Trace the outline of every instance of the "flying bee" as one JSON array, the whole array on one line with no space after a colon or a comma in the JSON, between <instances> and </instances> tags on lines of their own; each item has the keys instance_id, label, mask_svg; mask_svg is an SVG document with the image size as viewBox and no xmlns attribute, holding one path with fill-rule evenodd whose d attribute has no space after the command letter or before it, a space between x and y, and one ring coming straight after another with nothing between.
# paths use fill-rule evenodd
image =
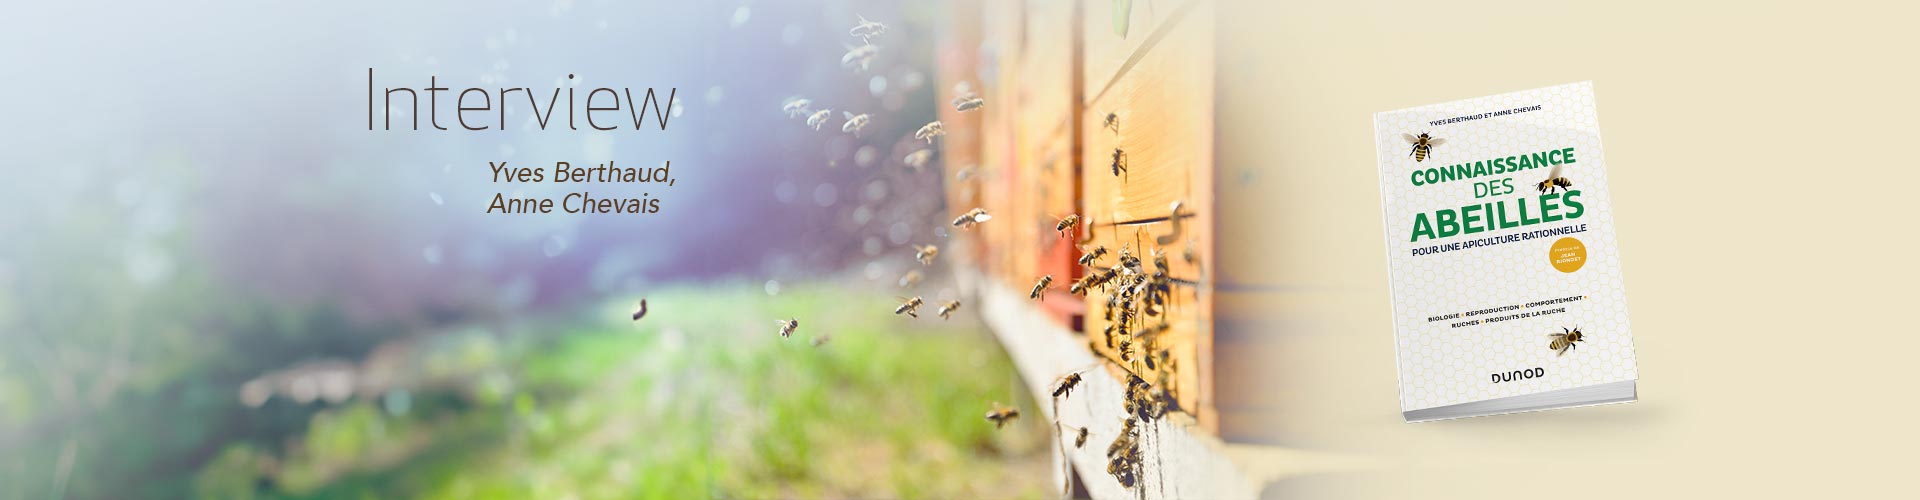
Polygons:
<instances>
[{"instance_id":1,"label":"flying bee","mask_svg":"<svg viewBox=\"0 0 1920 500\"><path fill-rule=\"evenodd\" d=\"M1537 184L1537 189L1544 194L1562 189L1570 190L1573 185L1571 181L1561 175L1562 167L1556 164L1551 170L1548 178Z\"/></svg>"},{"instance_id":2,"label":"flying bee","mask_svg":"<svg viewBox=\"0 0 1920 500\"><path fill-rule=\"evenodd\" d=\"M1120 132L1120 121L1117 113L1111 112L1104 117L1103 128L1110 130L1117 136Z\"/></svg>"},{"instance_id":3,"label":"flying bee","mask_svg":"<svg viewBox=\"0 0 1920 500\"><path fill-rule=\"evenodd\" d=\"M778 320L779 328L779 333L782 338L789 338L798 327L798 323L797 319L790 319L788 320Z\"/></svg>"},{"instance_id":4,"label":"flying bee","mask_svg":"<svg viewBox=\"0 0 1920 500\"><path fill-rule=\"evenodd\" d=\"M915 247L915 259L924 265L930 265L939 252L939 247L930 244L923 246Z\"/></svg>"},{"instance_id":5,"label":"flying bee","mask_svg":"<svg viewBox=\"0 0 1920 500\"><path fill-rule=\"evenodd\" d=\"M827 343L831 339L831 335L821 335L812 338L809 343L813 347L819 347Z\"/></svg>"},{"instance_id":6,"label":"flying bee","mask_svg":"<svg viewBox=\"0 0 1920 500\"><path fill-rule=\"evenodd\" d=\"M1433 147L1438 146L1444 143L1444 139L1432 137L1427 133L1424 132L1417 137L1409 134L1402 134L1403 139L1412 145L1410 156L1413 156L1417 162L1422 162L1432 154Z\"/></svg>"},{"instance_id":7,"label":"flying bee","mask_svg":"<svg viewBox=\"0 0 1920 500\"><path fill-rule=\"evenodd\" d=\"M795 117L809 113L812 101L804 98L794 98L783 103L782 110L790 117Z\"/></svg>"},{"instance_id":8,"label":"flying bee","mask_svg":"<svg viewBox=\"0 0 1920 500\"><path fill-rule=\"evenodd\" d=\"M875 36L881 35L887 31L887 26L879 22L866 19L863 15L856 14L858 22L849 32L851 36L860 37L864 42Z\"/></svg>"},{"instance_id":9,"label":"flying bee","mask_svg":"<svg viewBox=\"0 0 1920 500\"><path fill-rule=\"evenodd\" d=\"M648 311L646 299L642 298L639 302L638 307L631 315L633 321L638 321L644 317Z\"/></svg>"},{"instance_id":10,"label":"flying bee","mask_svg":"<svg viewBox=\"0 0 1920 500\"><path fill-rule=\"evenodd\" d=\"M830 120L832 115L830 109L822 109L815 112L808 117L806 121L807 125L815 130L820 130L825 123Z\"/></svg>"},{"instance_id":11,"label":"flying bee","mask_svg":"<svg viewBox=\"0 0 1920 500\"><path fill-rule=\"evenodd\" d=\"M985 419L996 424L996 429L1001 428L1007 423L1018 418L1020 414L1018 409L1004 406L997 402L995 402L989 412L985 414Z\"/></svg>"},{"instance_id":12,"label":"flying bee","mask_svg":"<svg viewBox=\"0 0 1920 500\"><path fill-rule=\"evenodd\" d=\"M965 112L978 109L984 106L984 99L975 94L968 92L954 99L952 103L958 112Z\"/></svg>"},{"instance_id":13,"label":"flying bee","mask_svg":"<svg viewBox=\"0 0 1920 500\"><path fill-rule=\"evenodd\" d=\"M1122 176L1127 170L1128 161L1126 152L1120 148L1116 147L1112 155L1111 168L1114 176Z\"/></svg>"},{"instance_id":14,"label":"flying bee","mask_svg":"<svg viewBox=\"0 0 1920 500\"><path fill-rule=\"evenodd\" d=\"M1549 345L1549 350L1554 350L1558 352L1557 356L1563 356L1568 350L1577 348L1575 342L1584 341L1582 331L1577 327L1570 329L1563 328L1563 333L1557 333L1549 335L1552 339Z\"/></svg>"},{"instance_id":15,"label":"flying bee","mask_svg":"<svg viewBox=\"0 0 1920 500\"><path fill-rule=\"evenodd\" d=\"M921 272L917 270L910 270L898 279L898 286L902 288L909 288L915 286L923 280L923 276Z\"/></svg>"},{"instance_id":16,"label":"flying bee","mask_svg":"<svg viewBox=\"0 0 1920 500\"><path fill-rule=\"evenodd\" d=\"M846 121L843 125L842 132L852 133L856 135L868 124L871 118L869 114L862 114L856 115L849 112L843 112Z\"/></svg>"},{"instance_id":17,"label":"flying bee","mask_svg":"<svg viewBox=\"0 0 1920 500\"><path fill-rule=\"evenodd\" d=\"M1030 291L1030 299L1040 299L1044 301L1042 293L1050 288L1052 281L1051 275L1045 275L1039 279Z\"/></svg>"},{"instance_id":18,"label":"flying bee","mask_svg":"<svg viewBox=\"0 0 1920 500\"><path fill-rule=\"evenodd\" d=\"M951 314L957 311L961 306L961 302L958 300L951 300L939 309L938 314L943 320L949 319Z\"/></svg>"},{"instance_id":19,"label":"flying bee","mask_svg":"<svg viewBox=\"0 0 1920 500\"><path fill-rule=\"evenodd\" d=\"M844 54L841 62L843 66L851 68L857 64L859 67L859 71L863 72L867 70L872 60L879 51L879 47L870 43L866 43L858 47L852 46L848 46L848 52Z\"/></svg>"},{"instance_id":20,"label":"flying bee","mask_svg":"<svg viewBox=\"0 0 1920 500\"><path fill-rule=\"evenodd\" d=\"M924 140L931 143L935 137L945 135L944 124L940 121L934 121L925 125L916 131L915 138Z\"/></svg>"},{"instance_id":21,"label":"flying bee","mask_svg":"<svg viewBox=\"0 0 1920 500\"><path fill-rule=\"evenodd\" d=\"M975 208L963 214L954 220L952 225L957 227L970 228L977 224L985 222L993 218L982 208Z\"/></svg>"},{"instance_id":22,"label":"flying bee","mask_svg":"<svg viewBox=\"0 0 1920 500\"><path fill-rule=\"evenodd\" d=\"M1071 230L1075 229L1078 225L1081 219L1079 215L1075 214L1071 214L1059 220L1056 225L1056 230L1062 238L1069 235Z\"/></svg>"},{"instance_id":23,"label":"flying bee","mask_svg":"<svg viewBox=\"0 0 1920 500\"><path fill-rule=\"evenodd\" d=\"M923 304L922 298L918 296L910 298L902 298L902 304L897 307L894 311L895 315L904 314L917 318L917 308Z\"/></svg>"},{"instance_id":24,"label":"flying bee","mask_svg":"<svg viewBox=\"0 0 1920 500\"><path fill-rule=\"evenodd\" d=\"M1072 284L1068 290L1070 294L1084 296L1086 291L1089 289L1089 282L1096 276L1092 275L1087 275L1076 281Z\"/></svg>"},{"instance_id":25,"label":"flying bee","mask_svg":"<svg viewBox=\"0 0 1920 500\"><path fill-rule=\"evenodd\" d=\"M1070 372L1062 378L1052 393L1053 398L1060 398L1070 395L1071 390L1083 380L1078 372Z\"/></svg>"},{"instance_id":26,"label":"flying bee","mask_svg":"<svg viewBox=\"0 0 1920 500\"><path fill-rule=\"evenodd\" d=\"M922 171L927 163L932 160L933 152L929 149L921 149L908 154L904 157L902 162L910 167L917 173Z\"/></svg>"},{"instance_id":27,"label":"flying bee","mask_svg":"<svg viewBox=\"0 0 1920 500\"><path fill-rule=\"evenodd\" d=\"M1104 255L1107 251L1103 246L1097 246L1082 255L1078 261L1078 264L1084 267L1090 267L1099 258Z\"/></svg>"},{"instance_id":28,"label":"flying bee","mask_svg":"<svg viewBox=\"0 0 1920 500\"><path fill-rule=\"evenodd\" d=\"M1075 448L1083 448L1089 436L1089 429L1085 427L1079 427L1075 441Z\"/></svg>"}]
</instances>

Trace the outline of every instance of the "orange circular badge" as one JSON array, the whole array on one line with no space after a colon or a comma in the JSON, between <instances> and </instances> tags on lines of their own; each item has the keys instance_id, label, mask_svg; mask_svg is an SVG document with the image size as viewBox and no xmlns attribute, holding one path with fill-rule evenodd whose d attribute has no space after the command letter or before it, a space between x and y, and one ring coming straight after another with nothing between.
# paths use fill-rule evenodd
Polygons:
<instances>
[{"instance_id":1,"label":"orange circular badge","mask_svg":"<svg viewBox=\"0 0 1920 500\"><path fill-rule=\"evenodd\" d=\"M1550 261L1554 268L1564 273L1571 273L1580 269L1587 260L1587 252L1585 246L1580 240L1570 237L1565 237L1554 242L1550 249L1549 256Z\"/></svg>"}]
</instances>

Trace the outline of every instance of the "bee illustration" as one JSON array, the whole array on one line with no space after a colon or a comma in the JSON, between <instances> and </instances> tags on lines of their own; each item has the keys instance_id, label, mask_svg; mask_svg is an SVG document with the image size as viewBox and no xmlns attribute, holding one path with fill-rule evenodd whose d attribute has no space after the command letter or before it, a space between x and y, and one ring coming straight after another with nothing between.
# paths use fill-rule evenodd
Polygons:
<instances>
[{"instance_id":1,"label":"bee illustration","mask_svg":"<svg viewBox=\"0 0 1920 500\"><path fill-rule=\"evenodd\" d=\"M1060 235L1060 237L1065 237L1069 235L1069 232L1077 227L1080 221L1080 216L1076 214L1071 214L1061 219L1056 223L1056 230Z\"/></svg>"},{"instance_id":2,"label":"bee illustration","mask_svg":"<svg viewBox=\"0 0 1920 500\"><path fill-rule=\"evenodd\" d=\"M1570 190L1573 185L1571 181L1561 175L1562 167L1556 164L1551 170L1548 178L1537 184L1537 189L1544 194L1562 189Z\"/></svg>"},{"instance_id":3,"label":"bee illustration","mask_svg":"<svg viewBox=\"0 0 1920 500\"><path fill-rule=\"evenodd\" d=\"M806 114L810 111L811 100L803 98L794 98L783 103L782 110L790 117L795 117Z\"/></svg>"},{"instance_id":4,"label":"bee illustration","mask_svg":"<svg viewBox=\"0 0 1920 500\"><path fill-rule=\"evenodd\" d=\"M1078 259L1078 264L1084 267L1091 267L1093 263L1108 251L1103 246L1096 246L1084 254Z\"/></svg>"},{"instance_id":5,"label":"bee illustration","mask_svg":"<svg viewBox=\"0 0 1920 500\"><path fill-rule=\"evenodd\" d=\"M1019 417L1020 413L1018 409L1004 406L997 402L995 402L990 410L985 415L986 420L995 423L996 429L1001 428L1007 423Z\"/></svg>"},{"instance_id":6,"label":"bee illustration","mask_svg":"<svg viewBox=\"0 0 1920 500\"><path fill-rule=\"evenodd\" d=\"M992 216L987 213L983 208L975 208L963 214L954 220L952 225L956 227L970 228L978 224L990 220Z\"/></svg>"},{"instance_id":7,"label":"bee illustration","mask_svg":"<svg viewBox=\"0 0 1920 500\"><path fill-rule=\"evenodd\" d=\"M1042 293L1050 288L1052 281L1051 275L1045 275L1039 279L1030 291L1030 299L1039 299L1044 301Z\"/></svg>"},{"instance_id":8,"label":"bee illustration","mask_svg":"<svg viewBox=\"0 0 1920 500\"><path fill-rule=\"evenodd\" d=\"M1549 334L1552 339L1549 345L1549 350L1554 350L1558 352L1557 356L1563 356L1568 350L1577 348L1576 343L1584 340L1581 330L1577 327L1570 329L1563 328L1563 333Z\"/></svg>"},{"instance_id":9,"label":"bee illustration","mask_svg":"<svg viewBox=\"0 0 1920 500\"><path fill-rule=\"evenodd\" d=\"M849 32L851 36L860 37L864 42L868 40L872 37L880 35L886 32L887 26L879 22L866 19L864 16L856 14L858 22Z\"/></svg>"},{"instance_id":10,"label":"bee illustration","mask_svg":"<svg viewBox=\"0 0 1920 500\"><path fill-rule=\"evenodd\" d=\"M917 173L922 171L927 163L932 159L933 152L929 149L921 149L908 154L903 158L903 162L910 167Z\"/></svg>"},{"instance_id":11,"label":"bee illustration","mask_svg":"<svg viewBox=\"0 0 1920 500\"><path fill-rule=\"evenodd\" d=\"M984 99L973 93L967 92L955 98L952 103L958 112L966 112L978 109L984 106Z\"/></svg>"},{"instance_id":12,"label":"bee illustration","mask_svg":"<svg viewBox=\"0 0 1920 500\"><path fill-rule=\"evenodd\" d=\"M646 299L643 298L639 301L637 309L631 315L633 321L638 321L646 315L648 311Z\"/></svg>"},{"instance_id":13,"label":"bee illustration","mask_svg":"<svg viewBox=\"0 0 1920 500\"><path fill-rule=\"evenodd\" d=\"M807 125L815 130L820 130L825 123L831 118L831 109L822 109L815 112L808 117L806 121Z\"/></svg>"},{"instance_id":14,"label":"bee illustration","mask_svg":"<svg viewBox=\"0 0 1920 500\"><path fill-rule=\"evenodd\" d=\"M870 114L863 114L855 115L850 112L843 112L846 121L843 125L842 132L852 133L856 135L870 122Z\"/></svg>"},{"instance_id":15,"label":"bee illustration","mask_svg":"<svg viewBox=\"0 0 1920 500\"><path fill-rule=\"evenodd\" d=\"M917 296L910 298L900 298L903 303L894 310L894 315L905 314L911 317L917 318L917 310L923 303L922 297Z\"/></svg>"},{"instance_id":16,"label":"bee illustration","mask_svg":"<svg viewBox=\"0 0 1920 500\"><path fill-rule=\"evenodd\" d=\"M1120 148L1115 147L1112 158L1111 168L1114 176L1122 176L1127 170L1128 161L1127 160L1127 154Z\"/></svg>"},{"instance_id":17,"label":"bee illustration","mask_svg":"<svg viewBox=\"0 0 1920 500\"><path fill-rule=\"evenodd\" d=\"M923 246L915 247L915 259L924 265L930 265L939 253L939 247L930 244Z\"/></svg>"},{"instance_id":18,"label":"bee illustration","mask_svg":"<svg viewBox=\"0 0 1920 500\"><path fill-rule=\"evenodd\" d=\"M819 347L827 343L831 339L831 335L821 335L812 338L809 342L812 347Z\"/></svg>"},{"instance_id":19,"label":"bee illustration","mask_svg":"<svg viewBox=\"0 0 1920 500\"><path fill-rule=\"evenodd\" d=\"M1070 395L1071 390L1083 380L1078 372L1070 372L1061 379L1052 392L1052 397L1059 398Z\"/></svg>"},{"instance_id":20,"label":"bee illustration","mask_svg":"<svg viewBox=\"0 0 1920 500\"><path fill-rule=\"evenodd\" d=\"M944 124L940 121L934 121L925 125L916 131L915 138L924 140L931 143L935 137L945 135Z\"/></svg>"},{"instance_id":21,"label":"bee illustration","mask_svg":"<svg viewBox=\"0 0 1920 500\"><path fill-rule=\"evenodd\" d=\"M950 318L950 314L957 311L961 306L961 302L958 300L951 300L939 309L938 314L943 320Z\"/></svg>"},{"instance_id":22,"label":"bee illustration","mask_svg":"<svg viewBox=\"0 0 1920 500\"><path fill-rule=\"evenodd\" d=\"M1441 145L1446 141L1444 139L1432 137L1427 133L1424 132L1417 137L1409 134L1402 134L1403 139L1412 145L1410 153L1416 160L1416 162L1421 162L1432 155L1433 147Z\"/></svg>"},{"instance_id":23,"label":"bee illustration","mask_svg":"<svg viewBox=\"0 0 1920 500\"><path fill-rule=\"evenodd\" d=\"M879 51L879 47L870 43L866 43L860 46L848 46L848 52L844 54L841 62L843 66L850 68L858 64L859 70L863 72L867 70L872 60Z\"/></svg>"},{"instance_id":24,"label":"bee illustration","mask_svg":"<svg viewBox=\"0 0 1920 500\"><path fill-rule=\"evenodd\" d=\"M1089 429L1085 427L1079 427L1075 441L1075 448L1083 448L1089 436Z\"/></svg>"},{"instance_id":25,"label":"bee illustration","mask_svg":"<svg viewBox=\"0 0 1920 500\"><path fill-rule=\"evenodd\" d=\"M778 320L779 328L779 333L782 338L789 338L793 332L797 329L798 325L797 319L790 319L788 320Z\"/></svg>"},{"instance_id":26,"label":"bee illustration","mask_svg":"<svg viewBox=\"0 0 1920 500\"><path fill-rule=\"evenodd\" d=\"M1111 112L1104 117L1103 128L1110 130L1117 136L1120 132L1120 121L1117 113Z\"/></svg>"},{"instance_id":27,"label":"bee illustration","mask_svg":"<svg viewBox=\"0 0 1920 500\"><path fill-rule=\"evenodd\" d=\"M902 288L909 288L918 284L923 280L923 275L918 269L910 270L898 279L898 286Z\"/></svg>"}]
</instances>

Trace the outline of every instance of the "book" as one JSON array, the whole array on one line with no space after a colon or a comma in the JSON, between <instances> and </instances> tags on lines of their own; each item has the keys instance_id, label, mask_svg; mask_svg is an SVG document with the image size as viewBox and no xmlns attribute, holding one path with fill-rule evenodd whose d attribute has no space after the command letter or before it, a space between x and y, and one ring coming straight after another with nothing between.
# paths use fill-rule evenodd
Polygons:
<instances>
[{"instance_id":1,"label":"book","mask_svg":"<svg viewBox=\"0 0 1920 500\"><path fill-rule=\"evenodd\" d=\"M1637 398L1637 368L1592 83L1582 82L1378 113L1375 122L1401 404L1404 418L1411 422L1633 401Z\"/></svg>"}]
</instances>

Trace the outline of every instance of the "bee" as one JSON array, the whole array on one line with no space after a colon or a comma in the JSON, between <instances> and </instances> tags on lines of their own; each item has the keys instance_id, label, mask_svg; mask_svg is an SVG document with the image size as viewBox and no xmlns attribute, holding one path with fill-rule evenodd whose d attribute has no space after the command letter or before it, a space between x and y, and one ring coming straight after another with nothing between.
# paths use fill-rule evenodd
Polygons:
<instances>
[{"instance_id":1,"label":"bee","mask_svg":"<svg viewBox=\"0 0 1920 500\"><path fill-rule=\"evenodd\" d=\"M985 419L996 424L996 429L1001 428L1007 423L1019 417L1020 413L1018 409L1004 406L997 402L994 402L992 409L985 414Z\"/></svg>"},{"instance_id":2,"label":"bee","mask_svg":"<svg viewBox=\"0 0 1920 500\"><path fill-rule=\"evenodd\" d=\"M807 125L815 130L820 130L825 123L831 118L831 109L822 109L815 112L808 117L806 121Z\"/></svg>"},{"instance_id":3,"label":"bee","mask_svg":"<svg viewBox=\"0 0 1920 500\"><path fill-rule=\"evenodd\" d=\"M916 285L922 281L923 277L922 273L918 270L910 270L898 279L898 286L902 288L909 288Z\"/></svg>"},{"instance_id":4,"label":"bee","mask_svg":"<svg viewBox=\"0 0 1920 500\"><path fill-rule=\"evenodd\" d=\"M1110 130L1117 136L1120 132L1120 121L1117 113L1111 112L1104 117L1103 128Z\"/></svg>"},{"instance_id":5,"label":"bee","mask_svg":"<svg viewBox=\"0 0 1920 500\"><path fill-rule=\"evenodd\" d=\"M1087 276L1093 278L1089 283L1089 288L1094 287L1101 286L1107 283L1117 276L1117 271L1112 268L1108 268L1095 271Z\"/></svg>"},{"instance_id":6,"label":"bee","mask_svg":"<svg viewBox=\"0 0 1920 500\"><path fill-rule=\"evenodd\" d=\"M977 166L967 166L955 172L955 180L963 182L973 178L976 174L977 170Z\"/></svg>"},{"instance_id":7,"label":"bee","mask_svg":"<svg viewBox=\"0 0 1920 500\"><path fill-rule=\"evenodd\" d=\"M916 131L915 138L924 140L931 143L935 137L945 135L944 124L940 121L934 121L925 125Z\"/></svg>"},{"instance_id":8,"label":"bee","mask_svg":"<svg viewBox=\"0 0 1920 500\"><path fill-rule=\"evenodd\" d=\"M1091 267L1093 263L1108 251L1103 246L1097 246L1082 255L1078 260L1078 264L1084 267Z\"/></svg>"},{"instance_id":9,"label":"bee","mask_svg":"<svg viewBox=\"0 0 1920 500\"><path fill-rule=\"evenodd\" d=\"M933 152L929 149L921 149L908 154L904 157L903 162L914 170L916 173L922 171L927 163L931 161Z\"/></svg>"},{"instance_id":10,"label":"bee","mask_svg":"<svg viewBox=\"0 0 1920 500\"><path fill-rule=\"evenodd\" d=\"M957 311L961 306L961 302L958 300L951 300L939 309L938 314L943 320L948 319L952 313Z\"/></svg>"},{"instance_id":11,"label":"bee","mask_svg":"<svg viewBox=\"0 0 1920 500\"><path fill-rule=\"evenodd\" d=\"M1119 341L1119 346L1117 349L1118 354L1123 362L1132 362L1132 341L1128 339L1123 339Z\"/></svg>"},{"instance_id":12,"label":"bee","mask_svg":"<svg viewBox=\"0 0 1920 500\"><path fill-rule=\"evenodd\" d=\"M1039 279L1030 291L1030 299L1040 299L1044 301L1042 293L1049 289L1052 282L1052 275L1045 275Z\"/></svg>"},{"instance_id":13,"label":"bee","mask_svg":"<svg viewBox=\"0 0 1920 500\"><path fill-rule=\"evenodd\" d=\"M1077 227L1080 221L1080 216L1076 214L1071 214L1061 219L1056 223L1056 230L1062 238L1069 235L1069 232Z\"/></svg>"},{"instance_id":14,"label":"bee","mask_svg":"<svg viewBox=\"0 0 1920 500\"><path fill-rule=\"evenodd\" d=\"M1432 137L1427 133L1424 132L1417 137L1409 134L1402 134L1403 139L1412 145L1410 153L1416 160L1416 162L1421 162L1431 156L1433 147L1441 145L1446 141L1444 139Z\"/></svg>"},{"instance_id":15,"label":"bee","mask_svg":"<svg viewBox=\"0 0 1920 500\"><path fill-rule=\"evenodd\" d=\"M1127 154L1120 148L1116 147L1112 155L1111 168L1114 176L1122 176L1127 170Z\"/></svg>"},{"instance_id":16,"label":"bee","mask_svg":"<svg viewBox=\"0 0 1920 500\"><path fill-rule=\"evenodd\" d=\"M1071 390L1083 380L1078 372L1070 372L1061 379L1052 392L1052 397L1059 398L1070 395Z\"/></svg>"},{"instance_id":17,"label":"bee","mask_svg":"<svg viewBox=\"0 0 1920 500\"><path fill-rule=\"evenodd\" d=\"M1537 184L1537 189L1544 194L1561 189L1565 189L1570 190L1573 185L1570 180L1561 175L1562 167L1557 165L1551 169L1548 178Z\"/></svg>"},{"instance_id":18,"label":"bee","mask_svg":"<svg viewBox=\"0 0 1920 500\"><path fill-rule=\"evenodd\" d=\"M631 315L633 321L638 321L646 315L648 311L646 300L644 298L639 301L637 309Z\"/></svg>"},{"instance_id":19,"label":"bee","mask_svg":"<svg viewBox=\"0 0 1920 500\"><path fill-rule=\"evenodd\" d=\"M831 339L831 335L821 335L812 338L809 342L812 347L819 347L827 343Z\"/></svg>"},{"instance_id":20,"label":"bee","mask_svg":"<svg viewBox=\"0 0 1920 500\"><path fill-rule=\"evenodd\" d=\"M939 252L939 247L930 244L923 246L915 247L915 259L924 265L930 265Z\"/></svg>"},{"instance_id":21,"label":"bee","mask_svg":"<svg viewBox=\"0 0 1920 500\"><path fill-rule=\"evenodd\" d=\"M783 103L782 110L790 117L796 117L808 113L812 101L804 98L794 98Z\"/></svg>"},{"instance_id":22,"label":"bee","mask_svg":"<svg viewBox=\"0 0 1920 500\"><path fill-rule=\"evenodd\" d=\"M1069 294L1079 295L1083 296L1094 286L1093 282L1099 277L1095 274L1089 274L1074 282L1069 289Z\"/></svg>"},{"instance_id":23,"label":"bee","mask_svg":"<svg viewBox=\"0 0 1920 500\"><path fill-rule=\"evenodd\" d=\"M1581 330L1577 327L1570 329L1563 328L1563 333L1557 333L1548 335L1552 338L1549 345L1549 350L1554 350L1558 352L1557 356L1563 356L1568 350L1577 348L1575 342L1579 342L1584 340Z\"/></svg>"},{"instance_id":24,"label":"bee","mask_svg":"<svg viewBox=\"0 0 1920 500\"><path fill-rule=\"evenodd\" d=\"M861 15L856 14L858 22L849 32L851 36L860 37L864 42L870 39L871 37L880 35L886 32L888 26L876 21L871 21L865 18Z\"/></svg>"},{"instance_id":25,"label":"bee","mask_svg":"<svg viewBox=\"0 0 1920 500\"><path fill-rule=\"evenodd\" d=\"M797 319L791 318L788 320L778 320L779 328L779 333L782 338L789 338L793 332L797 329L798 325Z\"/></svg>"},{"instance_id":26,"label":"bee","mask_svg":"<svg viewBox=\"0 0 1920 500\"><path fill-rule=\"evenodd\" d=\"M990 220L992 216L987 213L983 208L975 208L963 214L954 220L952 225L956 227L970 228L977 224Z\"/></svg>"},{"instance_id":27,"label":"bee","mask_svg":"<svg viewBox=\"0 0 1920 500\"><path fill-rule=\"evenodd\" d=\"M1139 447L1136 439L1137 431L1136 421L1129 417L1125 422L1121 430L1107 450L1107 454L1109 461L1107 472L1114 477L1123 487L1130 488L1135 484L1140 463L1139 456Z\"/></svg>"},{"instance_id":28,"label":"bee","mask_svg":"<svg viewBox=\"0 0 1920 500\"><path fill-rule=\"evenodd\" d=\"M984 99L973 93L967 92L955 98L952 103L958 112L965 112L978 109L984 106Z\"/></svg>"},{"instance_id":29,"label":"bee","mask_svg":"<svg viewBox=\"0 0 1920 500\"><path fill-rule=\"evenodd\" d=\"M870 43L866 43L858 47L852 46L848 46L848 52L844 54L841 63L845 67L852 67L857 64L862 72L867 70L872 60L879 51L879 47Z\"/></svg>"},{"instance_id":30,"label":"bee","mask_svg":"<svg viewBox=\"0 0 1920 500\"><path fill-rule=\"evenodd\" d=\"M843 125L842 132L852 133L856 135L870 122L870 115L866 114L855 115L850 112L843 112L846 121Z\"/></svg>"},{"instance_id":31,"label":"bee","mask_svg":"<svg viewBox=\"0 0 1920 500\"><path fill-rule=\"evenodd\" d=\"M894 315L905 314L911 317L917 318L917 308L923 304L922 298L918 296L910 298L902 298L902 304L894 310Z\"/></svg>"},{"instance_id":32,"label":"bee","mask_svg":"<svg viewBox=\"0 0 1920 500\"><path fill-rule=\"evenodd\" d=\"M1089 436L1089 429L1085 427L1079 427L1075 441L1075 448L1083 448Z\"/></svg>"}]
</instances>

